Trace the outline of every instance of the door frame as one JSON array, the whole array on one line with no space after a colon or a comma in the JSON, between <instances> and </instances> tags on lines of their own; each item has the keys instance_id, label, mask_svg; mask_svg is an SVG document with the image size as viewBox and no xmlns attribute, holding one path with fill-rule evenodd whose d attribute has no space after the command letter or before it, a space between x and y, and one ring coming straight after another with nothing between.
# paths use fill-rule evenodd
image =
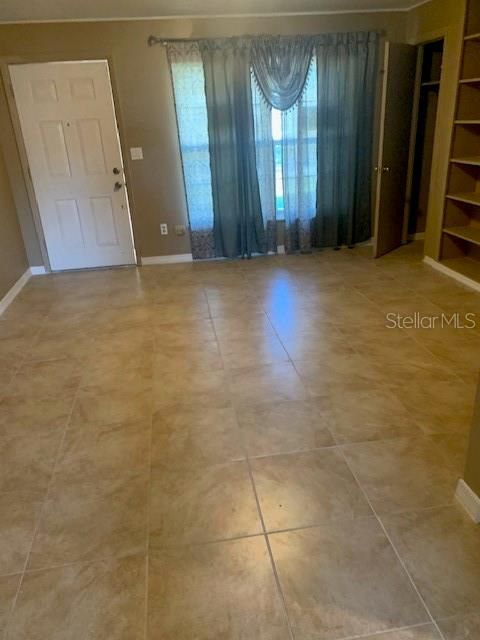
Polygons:
<instances>
[{"instance_id":1,"label":"door frame","mask_svg":"<svg viewBox=\"0 0 480 640\"><path fill-rule=\"evenodd\" d=\"M140 254L135 232L136 224L135 203L133 193L130 187L132 183L131 171L128 160L125 131L120 105L119 95L115 75L115 65L113 55L99 52L91 52L84 55L60 55L6 56L0 57L0 71L5 89L8 107L10 114L15 141L19 155L22 173L35 228L46 273L52 272L34 186L29 167L25 143L22 132L18 110L13 90L9 69L9 65L66 62L83 62L106 61L108 69L114 109L114 113L123 163L124 175L132 237L133 248L136 256L136 266L140 265Z\"/></svg>"},{"instance_id":2,"label":"door frame","mask_svg":"<svg viewBox=\"0 0 480 640\"><path fill-rule=\"evenodd\" d=\"M383 57L380 63L381 74L380 79L380 101L378 126L377 151L375 159L375 168L371 167L375 172L375 191L374 214L373 241L373 257L377 258L379 221L380 201L381 181L381 175L383 163L384 124L385 126L387 81L388 82L388 69L390 50L390 41L386 40L384 44Z\"/></svg>"},{"instance_id":3,"label":"door frame","mask_svg":"<svg viewBox=\"0 0 480 640\"><path fill-rule=\"evenodd\" d=\"M402 235L402 243L407 244L410 238L408 231L409 221L411 210L411 203L416 147L416 142L418 130L418 123L421 93L421 80L425 45L435 42L443 41L443 49L445 53L445 42L446 36L444 31L442 30L443 35L438 35L431 34L426 38L414 44L417 48L417 64L414 89L414 100L412 113L411 130L409 145L409 157L407 171L407 182ZM438 108L435 120L434 145L437 134L438 119ZM443 74L441 71L438 92L440 100L440 92L443 86ZM431 175L429 187L429 198L430 200L431 181ZM428 204L427 211L427 217L430 207ZM435 32L435 34L439 34L441 32Z\"/></svg>"}]
</instances>

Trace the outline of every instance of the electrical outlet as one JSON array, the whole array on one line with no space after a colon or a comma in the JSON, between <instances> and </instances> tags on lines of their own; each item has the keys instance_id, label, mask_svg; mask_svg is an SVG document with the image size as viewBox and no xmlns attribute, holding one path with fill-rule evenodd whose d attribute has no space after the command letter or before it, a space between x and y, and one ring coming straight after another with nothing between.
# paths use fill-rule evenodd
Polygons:
<instances>
[{"instance_id":1,"label":"electrical outlet","mask_svg":"<svg viewBox=\"0 0 480 640\"><path fill-rule=\"evenodd\" d=\"M168 235L168 227L166 223L162 223L161 225L160 223L160 229L161 235Z\"/></svg>"}]
</instances>

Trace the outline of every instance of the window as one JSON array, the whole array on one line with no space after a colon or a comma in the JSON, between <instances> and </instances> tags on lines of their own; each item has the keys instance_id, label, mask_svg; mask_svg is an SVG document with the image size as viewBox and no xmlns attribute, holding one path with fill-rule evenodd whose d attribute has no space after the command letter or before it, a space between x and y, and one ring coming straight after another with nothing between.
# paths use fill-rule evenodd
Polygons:
<instances>
[{"instance_id":1,"label":"window","mask_svg":"<svg viewBox=\"0 0 480 640\"><path fill-rule=\"evenodd\" d=\"M271 124L272 126L272 135L274 147L274 160L275 182L275 203L277 219L284 219L284 199L283 178L282 145L282 116L281 111L272 108L271 114L272 118Z\"/></svg>"}]
</instances>

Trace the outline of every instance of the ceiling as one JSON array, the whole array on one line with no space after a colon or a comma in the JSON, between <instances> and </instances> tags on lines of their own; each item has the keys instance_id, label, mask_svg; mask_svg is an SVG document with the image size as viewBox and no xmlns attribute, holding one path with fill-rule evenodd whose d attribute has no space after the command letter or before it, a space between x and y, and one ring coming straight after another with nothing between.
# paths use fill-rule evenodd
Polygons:
<instances>
[{"instance_id":1,"label":"ceiling","mask_svg":"<svg viewBox=\"0 0 480 640\"><path fill-rule=\"evenodd\" d=\"M0 22L26 22L63 20L102 20L183 16L208 16L292 14L355 11L377 11L406 10L423 2L419 0L0 0Z\"/></svg>"}]
</instances>

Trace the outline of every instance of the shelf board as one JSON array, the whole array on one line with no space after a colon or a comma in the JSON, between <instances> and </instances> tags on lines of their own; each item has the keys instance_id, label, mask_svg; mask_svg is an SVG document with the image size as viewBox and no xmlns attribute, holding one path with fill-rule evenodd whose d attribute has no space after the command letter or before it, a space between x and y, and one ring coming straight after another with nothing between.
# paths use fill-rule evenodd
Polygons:
<instances>
[{"instance_id":1,"label":"shelf board","mask_svg":"<svg viewBox=\"0 0 480 640\"><path fill-rule=\"evenodd\" d=\"M462 227L448 227L443 229L444 233L461 239L466 241L480 246L480 227L468 226Z\"/></svg>"},{"instance_id":2,"label":"shelf board","mask_svg":"<svg viewBox=\"0 0 480 640\"><path fill-rule=\"evenodd\" d=\"M480 32L476 33L475 33L468 35L467 34L464 38L464 40L468 41L469 40L479 40L480 42Z\"/></svg>"},{"instance_id":3,"label":"shelf board","mask_svg":"<svg viewBox=\"0 0 480 640\"><path fill-rule=\"evenodd\" d=\"M453 200L462 202L474 205L480 206L480 192L464 192L462 193L457 193L447 194L446 198Z\"/></svg>"},{"instance_id":4,"label":"shelf board","mask_svg":"<svg viewBox=\"0 0 480 640\"><path fill-rule=\"evenodd\" d=\"M467 156L465 157L458 157L452 158L451 157L450 162L454 163L472 165L476 166L480 166L480 156Z\"/></svg>"},{"instance_id":5,"label":"shelf board","mask_svg":"<svg viewBox=\"0 0 480 640\"><path fill-rule=\"evenodd\" d=\"M463 119L459 120L454 120L455 124L460 125L473 125L480 124L480 120L478 119Z\"/></svg>"},{"instance_id":6,"label":"shelf board","mask_svg":"<svg viewBox=\"0 0 480 640\"><path fill-rule=\"evenodd\" d=\"M459 80L460 84L475 84L479 83L480 85L480 77L476 77L472 78L467 78Z\"/></svg>"}]
</instances>

